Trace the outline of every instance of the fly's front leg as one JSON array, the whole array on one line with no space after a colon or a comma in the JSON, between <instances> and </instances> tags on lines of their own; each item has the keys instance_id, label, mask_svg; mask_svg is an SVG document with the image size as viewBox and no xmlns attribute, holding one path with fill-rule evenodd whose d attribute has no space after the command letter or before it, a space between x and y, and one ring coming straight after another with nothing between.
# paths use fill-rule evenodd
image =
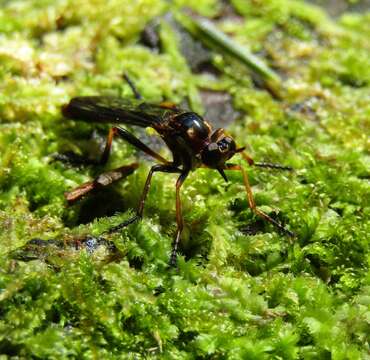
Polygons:
<instances>
[{"instance_id":1,"label":"fly's front leg","mask_svg":"<svg viewBox=\"0 0 370 360\"><path fill-rule=\"evenodd\" d=\"M135 215L124 222L112 228L108 232L110 233L115 232L121 229L142 218L145 202L148 193L150 188L152 177L155 172L163 172L174 173L181 172L181 170L175 166L171 164L167 165L156 165L152 166L148 174L144 187L139 203L137 211Z\"/></svg>"},{"instance_id":2,"label":"fly's front leg","mask_svg":"<svg viewBox=\"0 0 370 360\"><path fill-rule=\"evenodd\" d=\"M190 172L183 172L179 177L176 183L176 212L177 230L176 237L172 247L171 255L170 260L170 266L176 266L177 254L178 247L180 240L183 227L184 224L182 214L182 209L180 195L180 190L182 185L189 173Z\"/></svg>"},{"instance_id":3,"label":"fly's front leg","mask_svg":"<svg viewBox=\"0 0 370 360\"><path fill-rule=\"evenodd\" d=\"M171 163L165 159L160 155L151 149L132 134L125 129L118 127L112 127L109 131L105 147L99 164L105 164L108 160L110 153L113 139L115 135L117 135L138 149L142 151L151 156L160 162L167 165Z\"/></svg>"},{"instance_id":4,"label":"fly's front leg","mask_svg":"<svg viewBox=\"0 0 370 360\"><path fill-rule=\"evenodd\" d=\"M242 172L244 185L247 195L248 202L251 209L254 212L259 216L263 218L271 223L281 231L291 237L295 237L294 233L287 229L281 224L272 218L261 210L257 208L253 195L251 187L249 182L248 175L245 169L239 165L227 164L226 163L225 169L228 170L237 170Z\"/></svg>"}]
</instances>

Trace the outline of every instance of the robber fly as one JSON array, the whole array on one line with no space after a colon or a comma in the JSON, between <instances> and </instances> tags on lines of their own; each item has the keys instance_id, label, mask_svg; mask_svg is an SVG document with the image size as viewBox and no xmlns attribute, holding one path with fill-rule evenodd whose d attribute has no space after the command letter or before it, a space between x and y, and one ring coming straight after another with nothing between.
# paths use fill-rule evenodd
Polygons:
<instances>
[{"instance_id":1,"label":"robber fly","mask_svg":"<svg viewBox=\"0 0 370 360\"><path fill-rule=\"evenodd\" d=\"M126 129L115 125L110 129L100 163L105 164L108 160L113 138L119 136L138 149L144 152L159 162L150 168L135 215L124 222L110 229L109 232L115 232L142 218L145 202L150 186L153 174L156 172L179 173L176 185L176 212L177 230L170 258L170 265L175 266L178 247L184 224L182 214L180 195L180 189L190 172L198 168L208 168L217 170L226 182L228 180L225 171L240 171L242 174L247 197L250 208L258 215L271 223L284 233L290 236L295 236L281 224L256 207L247 173L242 166L228 162L235 154L240 154L249 165L286 170L291 170L291 167L268 163L258 163L245 153L245 147L238 147L232 137L221 128L213 130L210 124L198 114L181 109L169 102L153 104L142 101L141 97L131 82L126 78L137 99L128 99L115 97L95 96L74 97L68 104L63 106L63 112L64 116L72 119L93 122L123 124L153 128L159 135L172 153L172 160L167 160L151 149ZM121 177L123 173L132 172L137 166L136 162L132 167L126 166L102 175L92 182L87 183L67 194L67 199L72 201L78 198L95 187L107 185Z\"/></svg>"}]
</instances>

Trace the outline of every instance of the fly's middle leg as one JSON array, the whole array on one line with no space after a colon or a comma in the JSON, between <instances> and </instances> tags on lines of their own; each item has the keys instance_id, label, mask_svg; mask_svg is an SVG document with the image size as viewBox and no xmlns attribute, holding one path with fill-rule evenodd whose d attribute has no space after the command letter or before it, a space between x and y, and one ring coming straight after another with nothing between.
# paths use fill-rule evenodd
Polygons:
<instances>
[{"instance_id":1,"label":"fly's middle leg","mask_svg":"<svg viewBox=\"0 0 370 360\"><path fill-rule=\"evenodd\" d=\"M124 222L110 229L109 233L115 232L129 225L142 218L146 199L150 188L152 177L154 172L158 172L177 173L182 171L174 165L162 165L158 164L151 167L147 177L141 197L139 203L138 208L135 215Z\"/></svg>"},{"instance_id":2,"label":"fly's middle leg","mask_svg":"<svg viewBox=\"0 0 370 360\"><path fill-rule=\"evenodd\" d=\"M182 209L180 195L180 191L181 187L185 180L188 175L188 172L183 172L179 177L176 183L176 214L177 228L176 237L173 244L171 253L170 262L170 266L176 266L177 255L178 247L180 241L181 235L183 228L183 224Z\"/></svg>"}]
</instances>

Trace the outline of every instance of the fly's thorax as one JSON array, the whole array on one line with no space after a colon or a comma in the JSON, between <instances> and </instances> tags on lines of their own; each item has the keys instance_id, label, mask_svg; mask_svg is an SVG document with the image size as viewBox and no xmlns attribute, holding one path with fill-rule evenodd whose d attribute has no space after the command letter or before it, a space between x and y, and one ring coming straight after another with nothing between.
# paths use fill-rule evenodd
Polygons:
<instances>
[{"instance_id":1,"label":"fly's thorax","mask_svg":"<svg viewBox=\"0 0 370 360\"><path fill-rule=\"evenodd\" d=\"M175 130L173 135L179 136L184 140L193 151L195 153L199 153L199 152L209 140L211 132L211 128L210 124L197 114L192 112L185 112L180 114L173 117L170 122L171 128Z\"/></svg>"},{"instance_id":2,"label":"fly's thorax","mask_svg":"<svg viewBox=\"0 0 370 360\"><path fill-rule=\"evenodd\" d=\"M202 117L197 114L193 112L186 112L178 115L174 118L175 122L178 124L179 128L187 134L189 138L198 138L203 140L208 138L211 132L211 126Z\"/></svg>"}]
</instances>

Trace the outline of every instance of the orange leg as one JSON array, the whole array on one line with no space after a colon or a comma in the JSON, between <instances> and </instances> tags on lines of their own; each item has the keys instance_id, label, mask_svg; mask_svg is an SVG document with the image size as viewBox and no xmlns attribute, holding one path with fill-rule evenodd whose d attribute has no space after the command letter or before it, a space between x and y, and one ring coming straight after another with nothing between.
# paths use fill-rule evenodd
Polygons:
<instances>
[{"instance_id":1,"label":"orange leg","mask_svg":"<svg viewBox=\"0 0 370 360\"><path fill-rule=\"evenodd\" d=\"M261 210L257 208L253 195L251 187L249 182L248 175L245 169L239 165L226 164L225 170L237 170L242 172L244 185L247 195L248 202L251 209L254 212L259 216L263 218L271 223L281 231L290 236L291 237L295 237L294 233L287 229L281 224L272 218Z\"/></svg>"},{"instance_id":2,"label":"orange leg","mask_svg":"<svg viewBox=\"0 0 370 360\"><path fill-rule=\"evenodd\" d=\"M188 175L188 172L183 172L179 177L176 183L176 212L177 230L176 237L172 247L171 257L170 258L170 266L176 266L177 254L178 247L180 240L183 227L184 224L182 214L182 209L180 195L180 191L181 187L185 180Z\"/></svg>"},{"instance_id":3,"label":"orange leg","mask_svg":"<svg viewBox=\"0 0 370 360\"><path fill-rule=\"evenodd\" d=\"M160 155L152 150L146 145L133 135L125 129L118 127L112 127L109 131L106 144L100 162L101 164L105 164L108 160L110 153L113 139L115 135L119 136L135 147L142 151L151 156L160 162L164 164L169 164L170 162L165 159Z\"/></svg>"}]
</instances>

